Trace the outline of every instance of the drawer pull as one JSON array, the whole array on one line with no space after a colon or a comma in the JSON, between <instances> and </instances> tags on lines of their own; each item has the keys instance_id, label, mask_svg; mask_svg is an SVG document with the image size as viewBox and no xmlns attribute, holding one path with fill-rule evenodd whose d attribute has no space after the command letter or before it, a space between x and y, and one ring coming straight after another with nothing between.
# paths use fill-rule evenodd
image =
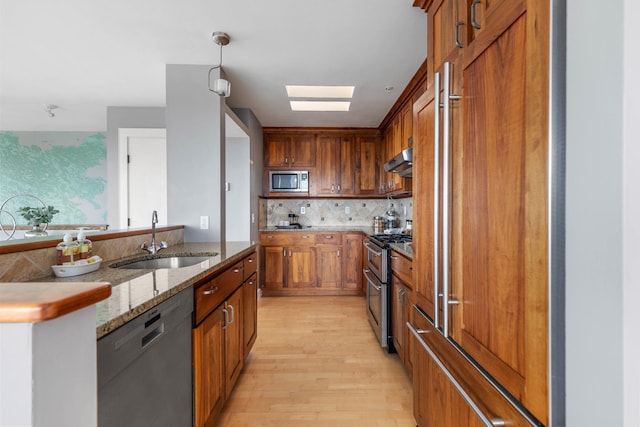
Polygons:
<instances>
[{"instance_id":1,"label":"drawer pull","mask_svg":"<svg viewBox=\"0 0 640 427\"><path fill-rule=\"evenodd\" d=\"M248 257L247 262L252 263L256 260L253 258L249 258Z\"/></svg>"},{"instance_id":2,"label":"drawer pull","mask_svg":"<svg viewBox=\"0 0 640 427\"><path fill-rule=\"evenodd\" d=\"M273 235L272 235L265 236L269 239L273 239L275 237Z\"/></svg>"},{"instance_id":3,"label":"drawer pull","mask_svg":"<svg viewBox=\"0 0 640 427\"><path fill-rule=\"evenodd\" d=\"M243 267L241 267L233 269L234 274L235 273L238 273L242 271L243 269Z\"/></svg>"},{"instance_id":4,"label":"drawer pull","mask_svg":"<svg viewBox=\"0 0 640 427\"><path fill-rule=\"evenodd\" d=\"M203 290L203 295L210 295L218 291L220 289L216 286L213 286L208 289L204 291Z\"/></svg>"},{"instance_id":5,"label":"drawer pull","mask_svg":"<svg viewBox=\"0 0 640 427\"><path fill-rule=\"evenodd\" d=\"M390 256L390 258L396 260L400 258L397 256Z\"/></svg>"},{"instance_id":6,"label":"drawer pull","mask_svg":"<svg viewBox=\"0 0 640 427\"><path fill-rule=\"evenodd\" d=\"M325 239L332 239L335 237L332 235L325 235L325 237L324 235Z\"/></svg>"}]
</instances>

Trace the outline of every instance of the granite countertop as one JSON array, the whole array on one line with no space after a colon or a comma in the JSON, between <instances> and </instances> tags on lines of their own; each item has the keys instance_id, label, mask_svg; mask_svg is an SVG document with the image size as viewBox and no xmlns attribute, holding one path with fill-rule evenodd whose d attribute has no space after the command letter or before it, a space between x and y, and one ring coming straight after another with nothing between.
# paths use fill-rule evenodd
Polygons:
<instances>
[{"instance_id":1,"label":"granite countertop","mask_svg":"<svg viewBox=\"0 0 640 427\"><path fill-rule=\"evenodd\" d=\"M262 228L258 231L263 232L360 232L369 235L374 234L373 226L304 226L300 229L281 229L274 226L270 226L265 228Z\"/></svg>"},{"instance_id":2,"label":"granite countertop","mask_svg":"<svg viewBox=\"0 0 640 427\"><path fill-rule=\"evenodd\" d=\"M412 259L412 246L411 242L405 242L403 243L391 243L390 245L392 249L406 256L407 258Z\"/></svg>"},{"instance_id":3,"label":"granite countertop","mask_svg":"<svg viewBox=\"0 0 640 427\"><path fill-rule=\"evenodd\" d=\"M160 256L169 256L173 254L192 255L213 254L208 260L193 266L170 269L145 270L141 269L132 270L111 268L110 265L124 261L116 260L102 263L98 271L80 276L61 278L53 276L38 279L37 282L109 282L112 286L112 292L109 298L96 304L97 312L96 336L100 338L151 308L188 287L193 285L207 276L237 261L255 249L258 243L246 242L222 242L218 243L188 243L172 246L160 252ZM151 258L143 253L125 258L130 259Z\"/></svg>"}]
</instances>

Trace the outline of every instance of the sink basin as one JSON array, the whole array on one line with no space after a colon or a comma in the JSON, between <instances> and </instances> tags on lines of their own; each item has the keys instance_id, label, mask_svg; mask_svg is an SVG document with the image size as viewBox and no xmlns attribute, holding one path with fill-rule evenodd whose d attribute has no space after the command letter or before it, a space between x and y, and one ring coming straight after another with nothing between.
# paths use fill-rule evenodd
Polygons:
<instances>
[{"instance_id":1,"label":"sink basin","mask_svg":"<svg viewBox=\"0 0 640 427\"><path fill-rule=\"evenodd\" d=\"M165 256L139 260L131 260L123 264L122 263L118 263L111 265L112 268L125 269L171 269L192 266L208 260L213 256L218 255L215 253L199 256Z\"/></svg>"}]
</instances>

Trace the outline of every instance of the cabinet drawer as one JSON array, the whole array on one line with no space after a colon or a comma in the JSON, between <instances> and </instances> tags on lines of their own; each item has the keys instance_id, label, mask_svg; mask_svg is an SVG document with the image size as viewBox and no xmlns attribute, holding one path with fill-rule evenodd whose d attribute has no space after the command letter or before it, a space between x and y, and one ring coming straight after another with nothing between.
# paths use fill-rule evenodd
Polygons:
<instances>
[{"instance_id":1,"label":"cabinet drawer","mask_svg":"<svg viewBox=\"0 0 640 427\"><path fill-rule=\"evenodd\" d=\"M248 256L243 259L243 278L245 282L252 274L256 272L257 266L257 256L255 252Z\"/></svg>"},{"instance_id":2,"label":"cabinet drawer","mask_svg":"<svg viewBox=\"0 0 640 427\"><path fill-rule=\"evenodd\" d=\"M412 287L413 283L413 279L412 260L410 260L401 255L397 251L392 251L391 258L391 265L392 273L399 277L404 283L410 287Z\"/></svg>"},{"instance_id":3,"label":"cabinet drawer","mask_svg":"<svg viewBox=\"0 0 640 427\"><path fill-rule=\"evenodd\" d=\"M341 244L341 233L337 232L327 232L325 233L316 233L315 240L316 244L333 244L337 245Z\"/></svg>"},{"instance_id":4,"label":"cabinet drawer","mask_svg":"<svg viewBox=\"0 0 640 427\"><path fill-rule=\"evenodd\" d=\"M260 234L260 241L262 245L271 246L304 246L313 245L315 242L313 233L292 231L290 232L264 232Z\"/></svg>"},{"instance_id":5,"label":"cabinet drawer","mask_svg":"<svg viewBox=\"0 0 640 427\"><path fill-rule=\"evenodd\" d=\"M217 276L201 285L195 289L195 310L196 324L200 323L203 319L230 295L243 281L243 262L240 261Z\"/></svg>"}]
</instances>

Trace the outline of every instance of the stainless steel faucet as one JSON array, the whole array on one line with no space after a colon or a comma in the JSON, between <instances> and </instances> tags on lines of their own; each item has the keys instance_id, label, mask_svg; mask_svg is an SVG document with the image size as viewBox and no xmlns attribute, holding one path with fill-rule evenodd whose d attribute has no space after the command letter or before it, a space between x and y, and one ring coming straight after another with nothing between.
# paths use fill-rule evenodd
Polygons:
<instances>
[{"instance_id":1,"label":"stainless steel faucet","mask_svg":"<svg viewBox=\"0 0 640 427\"><path fill-rule=\"evenodd\" d=\"M141 248L150 254L155 254L159 252L159 251L168 247L167 243L161 240L160 245L156 245L156 225L158 221L157 211L155 209L152 214L152 240L149 246L145 241L141 246Z\"/></svg>"}]
</instances>

